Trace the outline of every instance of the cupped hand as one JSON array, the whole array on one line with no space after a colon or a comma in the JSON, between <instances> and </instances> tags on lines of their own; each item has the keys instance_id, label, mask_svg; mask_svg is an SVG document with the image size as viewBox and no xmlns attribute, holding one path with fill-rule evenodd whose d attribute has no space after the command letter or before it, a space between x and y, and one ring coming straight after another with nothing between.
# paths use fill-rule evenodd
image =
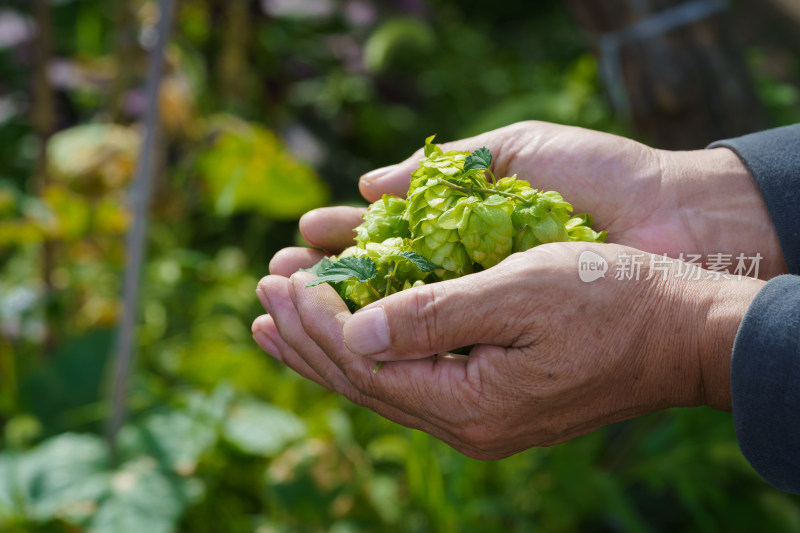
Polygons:
<instances>
[{"instance_id":1,"label":"cupped hand","mask_svg":"<svg viewBox=\"0 0 800 533\"><path fill-rule=\"evenodd\" d=\"M556 444L614 422L668 407L703 405L730 409L729 372L731 346L741 317L763 282L749 279L709 280L704 270L698 281L678 277L679 262L667 260L666 267L650 270L650 255L624 246L580 243L553 243L514 255L487 271L393 294L352 315L333 289L327 285L305 288L312 275L268 276L259 283L259 296L268 314L256 319L252 328L261 346L300 374L338 392L396 422L431 433L468 456L487 459L504 457L530 447ZM603 257L610 264L606 276L587 283L579 277L579 256L587 249ZM614 274L624 255L640 254L641 273L633 279L619 279ZM455 348L475 344L468 358L430 357ZM376 360L385 363L376 371Z\"/></svg>"},{"instance_id":2,"label":"cupped hand","mask_svg":"<svg viewBox=\"0 0 800 533\"><path fill-rule=\"evenodd\" d=\"M444 149L471 150L486 145L494 155L492 170L497 177L516 174L537 189L559 191L574 207L576 212L590 212L594 217L596 230L608 230L608 241L675 258L697 253L705 262L712 253L753 256L761 253L759 276L766 279L786 271L776 233L757 188L746 168L733 152L725 148L687 152L672 152L657 150L623 137L584 129L539 122L523 122L474 137L441 145ZM336 253L353 243L353 228L361 222L362 209L350 207L333 207L313 211L301 218L300 229L307 242L330 253ZM402 163L374 171L362 177L359 185L362 195L371 203L386 193L405 197L412 171L417 168L422 152L418 151ZM270 264L270 273L286 276L319 260L324 253L289 247L278 253Z\"/></svg>"}]
</instances>

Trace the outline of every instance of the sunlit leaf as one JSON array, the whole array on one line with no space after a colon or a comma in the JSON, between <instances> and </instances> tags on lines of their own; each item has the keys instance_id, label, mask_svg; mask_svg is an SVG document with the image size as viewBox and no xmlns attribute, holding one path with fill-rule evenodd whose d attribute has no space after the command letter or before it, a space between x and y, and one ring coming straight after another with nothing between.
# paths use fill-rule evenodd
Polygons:
<instances>
[{"instance_id":1,"label":"sunlit leaf","mask_svg":"<svg viewBox=\"0 0 800 533\"><path fill-rule=\"evenodd\" d=\"M209 199L218 215L225 216L248 211L257 212L274 219L295 219L308 210L324 205L328 198L328 188L321 182L312 168L293 157L272 132L259 126L237 122L237 127L231 127L228 122L212 146L199 160L198 169L208 189Z\"/></svg>"},{"instance_id":2,"label":"sunlit leaf","mask_svg":"<svg viewBox=\"0 0 800 533\"><path fill-rule=\"evenodd\" d=\"M132 179L138 157L141 137L138 130L128 127L112 124L97 123L80 125L60 132L53 136L48 144L48 159L51 175L57 180L72 183L79 187L87 188L99 185L106 188L117 188L126 184Z\"/></svg>"}]
</instances>

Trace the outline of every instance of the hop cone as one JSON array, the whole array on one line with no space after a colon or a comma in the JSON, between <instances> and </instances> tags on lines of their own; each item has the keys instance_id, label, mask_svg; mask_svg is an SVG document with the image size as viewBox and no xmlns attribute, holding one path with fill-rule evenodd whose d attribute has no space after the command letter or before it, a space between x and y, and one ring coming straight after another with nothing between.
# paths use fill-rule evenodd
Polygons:
<instances>
[{"instance_id":1,"label":"hop cone","mask_svg":"<svg viewBox=\"0 0 800 533\"><path fill-rule=\"evenodd\" d=\"M464 162L470 152L465 152L453 151L443 152L440 147L432 143L433 136L427 138L424 150L425 158L420 161L420 165L412 174L409 190L409 201L417 188L426 185L430 179L445 179L456 180L463 174Z\"/></svg>"},{"instance_id":2,"label":"hop cone","mask_svg":"<svg viewBox=\"0 0 800 533\"><path fill-rule=\"evenodd\" d=\"M570 219L565 226L567 230L569 241L598 242L605 242L607 233L606 231L598 232L594 231L591 227L593 220L592 216L586 213L581 213Z\"/></svg>"},{"instance_id":3,"label":"hop cone","mask_svg":"<svg viewBox=\"0 0 800 533\"><path fill-rule=\"evenodd\" d=\"M390 195L383 195L382 199L370 205L369 209L362 217L364 222L356 228L356 241L359 247L364 248L366 243L375 242L380 243L390 238L398 237L402 238L410 236L408 223L403 216L406 206L405 199Z\"/></svg>"},{"instance_id":4,"label":"hop cone","mask_svg":"<svg viewBox=\"0 0 800 533\"><path fill-rule=\"evenodd\" d=\"M437 273L444 278L456 277L472 272L472 263L461 241L456 229L444 229L438 222L440 217L466 195L445 185L445 181L456 182L463 173L464 162L469 153L453 151L445 152L431 142L434 137L430 137L426 139L425 158L420 161L420 166L412 174L405 217L409 224L412 238L412 249L430 261L443 267Z\"/></svg>"},{"instance_id":5,"label":"hop cone","mask_svg":"<svg viewBox=\"0 0 800 533\"><path fill-rule=\"evenodd\" d=\"M410 195L407 210L405 215L411 229L413 250L445 270L459 276L472 272L472 264L455 228L445 229L439 223L439 218L455 204L464 195L444 185L440 178L429 178L424 185L417 186Z\"/></svg>"},{"instance_id":6,"label":"hop cone","mask_svg":"<svg viewBox=\"0 0 800 533\"><path fill-rule=\"evenodd\" d=\"M425 278L427 273L421 271L403 257L401 253L411 251L411 244L408 239L398 238L392 238L379 243L367 243L366 248L367 254L375 263L378 270L378 279L385 280L389 275L402 283L406 281L412 284ZM381 284L380 288L385 291L385 284Z\"/></svg>"},{"instance_id":7,"label":"hop cone","mask_svg":"<svg viewBox=\"0 0 800 533\"><path fill-rule=\"evenodd\" d=\"M519 194L520 196L527 197L531 196L535 192L527 181L517 179L516 175L511 177L505 177L499 180L496 185L497 190L510 193Z\"/></svg>"},{"instance_id":8,"label":"hop cone","mask_svg":"<svg viewBox=\"0 0 800 533\"><path fill-rule=\"evenodd\" d=\"M552 191L541 193L537 191L531 190L521 194L531 204L519 206L513 212L512 219L516 232L514 237L513 252L520 252L545 243L554 242L563 242L568 240L568 234L565 225L570 219L571 205L563 200L559 193Z\"/></svg>"},{"instance_id":9,"label":"hop cone","mask_svg":"<svg viewBox=\"0 0 800 533\"><path fill-rule=\"evenodd\" d=\"M460 237L470 259L485 268L489 268L497 264L510 255L513 245L514 228L511 217L514 207L510 198L498 195L493 195L482 201L476 197L472 196L459 200L456 206L440 218L440 225L446 228L457 228Z\"/></svg>"}]
</instances>

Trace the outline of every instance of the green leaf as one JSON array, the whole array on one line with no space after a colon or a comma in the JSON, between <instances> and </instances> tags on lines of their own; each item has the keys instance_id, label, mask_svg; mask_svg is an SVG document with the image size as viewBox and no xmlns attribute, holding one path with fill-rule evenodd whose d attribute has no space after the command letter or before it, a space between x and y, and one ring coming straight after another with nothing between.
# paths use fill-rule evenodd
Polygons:
<instances>
[{"instance_id":1,"label":"green leaf","mask_svg":"<svg viewBox=\"0 0 800 533\"><path fill-rule=\"evenodd\" d=\"M103 498L109 490L110 475L106 469L109 461L107 447L101 437L95 435L66 433L52 438L23 454L8 452L0 453L0 525L4 516L16 514L38 520L46 521L58 517L74 520L84 520L89 513L84 502L95 502Z\"/></svg>"},{"instance_id":2,"label":"green leaf","mask_svg":"<svg viewBox=\"0 0 800 533\"><path fill-rule=\"evenodd\" d=\"M221 118L216 121L213 131L218 132L213 143L197 160L196 169L205 186L201 188L207 195L207 201L218 215L227 216L243 212L255 212L275 220L294 220L304 213L325 204L329 197L329 189L310 165L296 158L274 132L259 125L232 118Z\"/></svg>"},{"instance_id":3,"label":"green leaf","mask_svg":"<svg viewBox=\"0 0 800 533\"><path fill-rule=\"evenodd\" d=\"M88 529L94 533L170 533L176 530L176 525L187 506L197 501L202 495L202 487L196 480L176 478L165 474L151 458L145 456L124 464L120 469L114 473L111 482L111 491L109 497L103 500Z\"/></svg>"},{"instance_id":4,"label":"green leaf","mask_svg":"<svg viewBox=\"0 0 800 533\"><path fill-rule=\"evenodd\" d=\"M232 409L224 425L224 435L226 439L244 452L255 455L273 456L283 451L286 446L306 435L306 424L293 413L266 403L250 400L241 402Z\"/></svg>"},{"instance_id":5,"label":"green leaf","mask_svg":"<svg viewBox=\"0 0 800 533\"><path fill-rule=\"evenodd\" d=\"M309 268L298 270L301 272L307 272L312 274L316 276L319 276L330 266L331 262L327 257L323 257L318 263Z\"/></svg>"},{"instance_id":6,"label":"green leaf","mask_svg":"<svg viewBox=\"0 0 800 533\"><path fill-rule=\"evenodd\" d=\"M228 385L219 385L211 396L195 392L187 397L187 405L181 409L151 414L139 423L125 426L120 433L119 446L121 457L133 459L141 455L147 455L157 460L161 469L167 471L172 471L182 476L187 476L193 473L201 457L216 444L220 426L226 415L234 392Z\"/></svg>"},{"instance_id":7,"label":"green leaf","mask_svg":"<svg viewBox=\"0 0 800 533\"><path fill-rule=\"evenodd\" d=\"M476 150L465 159L464 170L465 173L474 170L488 169L490 167L492 159L492 155L489 149L485 147L483 147Z\"/></svg>"},{"instance_id":8,"label":"green leaf","mask_svg":"<svg viewBox=\"0 0 800 533\"><path fill-rule=\"evenodd\" d=\"M421 271L426 273L438 269L442 267L428 260L424 257L416 252L410 251L406 251L401 254L401 256L408 260L413 264Z\"/></svg>"},{"instance_id":9,"label":"green leaf","mask_svg":"<svg viewBox=\"0 0 800 533\"><path fill-rule=\"evenodd\" d=\"M375 263L370 259L366 257L360 257L350 256L334 262L331 262L318 278L307 284L306 287L312 287L324 283L333 283L351 280L366 282L376 277L378 273Z\"/></svg>"},{"instance_id":10,"label":"green leaf","mask_svg":"<svg viewBox=\"0 0 800 533\"><path fill-rule=\"evenodd\" d=\"M84 185L89 182L101 183L108 187L121 187L131 179L141 144L141 133L134 128L105 123L93 123L76 126L53 135L47 145L47 152L49 169L56 181L67 182L78 181Z\"/></svg>"}]
</instances>

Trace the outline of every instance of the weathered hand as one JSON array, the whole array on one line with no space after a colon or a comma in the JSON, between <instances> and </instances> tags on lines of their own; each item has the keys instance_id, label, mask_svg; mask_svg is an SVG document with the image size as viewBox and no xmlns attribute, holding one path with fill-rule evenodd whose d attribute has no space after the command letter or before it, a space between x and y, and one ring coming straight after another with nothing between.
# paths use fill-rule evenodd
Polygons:
<instances>
[{"instance_id":1,"label":"weathered hand","mask_svg":"<svg viewBox=\"0 0 800 533\"><path fill-rule=\"evenodd\" d=\"M653 149L623 137L577 128L538 122L523 122L472 138L441 145L445 149L470 150L485 145L496 155L491 167L496 176L517 174L537 189L558 191L580 212L590 212L595 218L595 227L609 231L608 241L677 258L681 254L699 254L706 259L713 253L753 256L758 252L763 258L759 266L759 276L765 280L786 271L776 234L759 192L746 168L732 151L725 148L687 152L670 152ZM362 208L334 207L312 211L301 219L300 228L308 243L334 253L352 244L354 227L361 222ZM366 175L361 179L360 188L366 200L375 201L385 192L405 197L411 172L417 167L422 152L418 152L404 162ZM270 264L270 273L286 276L319 260L324 254L306 249L288 248L278 253Z\"/></svg>"},{"instance_id":2,"label":"weathered hand","mask_svg":"<svg viewBox=\"0 0 800 533\"><path fill-rule=\"evenodd\" d=\"M674 277L679 262L672 261L669 273L648 272L649 256L644 253L640 280L617 280L613 275L618 255L642 253L623 246L556 242L518 254L483 272L394 294L351 315L334 290L327 285L305 288L312 275L268 276L259 283L259 296L269 314L258 318L252 327L259 344L297 372L401 424L426 431L473 458L501 458L533 446L550 445L584 434L604 425L667 407L705 405L730 409L729 370L732 340L750 300L764 283L758 280L690 281ZM578 255L588 248L609 260L609 275L588 284L579 280ZM474 343L469 358L432 358L434 354ZM376 373L376 361L387 361Z\"/></svg>"}]
</instances>

